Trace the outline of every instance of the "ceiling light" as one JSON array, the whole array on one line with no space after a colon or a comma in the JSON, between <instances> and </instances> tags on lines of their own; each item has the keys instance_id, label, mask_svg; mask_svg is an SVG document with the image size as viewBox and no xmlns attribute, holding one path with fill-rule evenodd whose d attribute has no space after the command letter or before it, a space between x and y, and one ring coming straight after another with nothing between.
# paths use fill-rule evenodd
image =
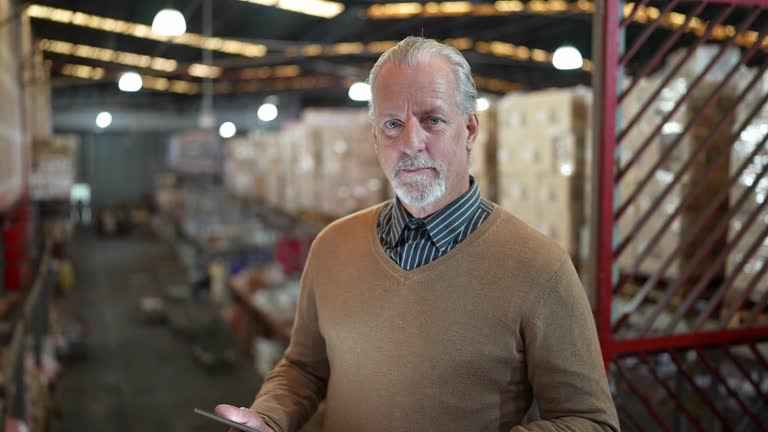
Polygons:
<instances>
[{"instance_id":1,"label":"ceiling light","mask_svg":"<svg viewBox=\"0 0 768 432\"><path fill-rule=\"evenodd\" d=\"M481 97L476 100L476 107L478 112L487 111L490 107L490 102L487 98L483 97Z\"/></svg>"},{"instance_id":2,"label":"ceiling light","mask_svg":"<svg viewBox=\"0 0 768 432\"><path fill-rule=\"evenodd\" d=\"M84 79L89 79L98 80L103 78L105 74L105 70L102 68L95 68L85 65L65 64L60 70L61 75L71 76Z\"/></svg>"},{"instance_id":3,"label":"ceiling light","mask_svg":"<svg viewBox=\"0 0 768 432\"><path fill-rule=\"evenodd\" d=\"M362 102L369 101L371 97L371 92L369 84L362 82L353 83L349 89L348 95L350 99L354 101L358 101Z\"/></svg>"},{"instance_id":4,"label":"ceiling light","mask_svg":"<svg viewBox=\"0 0 768 432\"><path fill-rule=\"evenodd\" d=\"M191 76L194 76L200 78L218 78L222 72L222 68L216 66L212 66L201 64L196 64L189 65L188 72Z\"/></svg>"},{"instance_id":5,"label":"ceiling light","mask_svg":"<svg viewBox=\"0 0 768 432\"><path fill-rule=\"evenodd\" d=\"M338 43L331 46L328 49L332 54L337 55L345 55L358 54L362 53L365 48L365 45L359 42L348 42L344 43Z\"/></svg>"},{"instance_id":6,"label":"ceiling light","mask_svg":"<svg viewBox=\"0 0 768 432\"><path fill-rule=\"evenodd\" d=\"M552 58L552 63L556 69L563 70L572 70L581 68L583 64L583 59L579 50L572 46L562 46L556 50Z\"/></svg>"},{"instance_id":7,"label":"ceiling light","mask_svg":"<svg viewBox=\"0 0 768 432\"><path fill-rule=\"evenodd\" d=\"M232 138L236 134L237 130L236 126L231 122L222 123L219 129L219 133L222 138L227 139Z\"/></svg>"},{"instance_id":8,"label":"ceiling light","mask_svg":"<svg viewBox=\"0 0 768 432\"><path fill-rule=\"evenodd\" d=\"M108 112L102 112L97 115L96 121L96 125L100 128L103 129L108 127L112 122L112 115Z\"/></svg>"},{"instance_id":9,"label":"ceiling light","mask_svg":"<svg viewBox=\"0 0 768 432\"><path fill-rule=\"evenodd\" d=\"M521 84L499 79L473 75L477 88L500 93L507 93L521 90Z\"/></svg>"},{"instance_id":10,"label":"ceiling light","mask_svg":"<svg viewBox=\"0 0 768 432\"><path fill-rule=\"evenodd\" d=\"M159 91L183 94L196 94L200 93L200 86L198 83L179 80L170 80L166 78L147 75L140 75L141 83L141 88L145 88ZM98 80L102 80L106 78L106 71L102 68L94 68L86 65L66 64L60 70L61 75L71 76L83 79Z\"/></svg>"},{"instance_id":11,"label":"ceiling light","mask_svg":"<svg viewBox=\"0 0 768 432\"><path fill-rule=\"evenodd\" d=\"M273 68L273 76L279 78L296 77L300 75L301 71L299 66L295 65L285 65L281 66L277 66Z\"/></svg>"},{"instance_id":12,"label":"ceiling light","mask_svg":"<svg viewBox=\"0 0 768 432\"><path fill-rule=\"evenodd\" d=\"M257 110L257 115L259 119L265 122L269 122L277 118L278 114L278 109L274 104L270 103L265 103L259 107L258 112Z\"/></svg>"},{"instance_id":13,"label":"ceiling light","mask_svg":"<svg viewBox=\"0 0 768 432\"><path fill-rule=\"evenodd\" d=\"M416 2L411 2L407 3L392 3L376 4L369 7L367 14L368 18L385 18L389 19L394 18L408 18L421 13L423 9L423 5Z\"/></svg>"},{"instance_id":14,"label":"ceiling light","mask_svg":"<svg viewBox=\"0 0 768 432\"><path fill-rule=\"evenodd\" d=\"M186 31L186 23L183 15L178 10L166 8L159 11L154 18L152 25L152 32L159 35L173 37L182 36Z\"/></svg>"},{"instance_id":15,"label":"ceiling light","mask_svg":"<svg viewBox=\"0 0 768 432\"><path fill-rule=\"evenodd\" d=\"M109 49L71 43L62 41L44 39L39 42L40 48L44 51L70 56L121 64L134 67L146 68L166 72L174 72L177 68L177 64L176 60L158 57L154 57Z\"/></svg>"},{"instance_id":16,"label":"ceiling light","mask_svg":"<svg viewBox=\"0 0 768 432\"><path fill-rule=\"evenodd\" d=\"M134 72L127 72L120 77L118 85L121 91L128 92L135 92L139 91L142 87L143 83L142 79L140 75Z\"/></svg>"},{"instance_id":17,"label":"ceiling light","mask_svg":"<svg viewBox=\"0 0 768 432\"><path fill-rule=\"evenodd\" d=\"M168 91L170 85L170 81L166 78L162 77L146 76L141 76L142 80L143 87L150 89L162 91Z\"/></svg>"},{"instance_id":18,"label":"ceiling light","mask_svg":"<svg viewBox=\"0 0 768 432\"><path fill-rule=\"evenodd\" d=\"M343 12L345 8L344 4L326 0L241 0L252 3L269 6L291 11L326 18L333 18Z\"/></svg>"}]
</instances>

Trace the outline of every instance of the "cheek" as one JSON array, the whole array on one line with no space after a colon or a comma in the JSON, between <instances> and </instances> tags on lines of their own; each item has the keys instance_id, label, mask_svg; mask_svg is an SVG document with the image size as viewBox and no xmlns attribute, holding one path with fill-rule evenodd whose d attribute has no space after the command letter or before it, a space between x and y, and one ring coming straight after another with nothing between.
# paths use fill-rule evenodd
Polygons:
<instances>
[{"instance_id":1,"label":"cheek","mask_svg":"<svg viewBox=\"0 0 768 432\"><path fill-rule=\"evenodd\" d=\"M397 151L393 150L393 148L388 146L378 146L377 156L380 166L387 176L389 176L391 170L396 164L398 162L397 157Z\"/></svg>"},{"instance_id":2,"label":"cheek","mask_svg":"<svg viewBox=\"0 0 768 432\"><path fill-rule=\"evenodd\" d=\"M466 147L465 142L461 140L461 133L456 131L444 135L432 141L432 145L428 147L432 157L438 160L447 168L459 165L466 164Z\"/></svg>"}]
</instances>

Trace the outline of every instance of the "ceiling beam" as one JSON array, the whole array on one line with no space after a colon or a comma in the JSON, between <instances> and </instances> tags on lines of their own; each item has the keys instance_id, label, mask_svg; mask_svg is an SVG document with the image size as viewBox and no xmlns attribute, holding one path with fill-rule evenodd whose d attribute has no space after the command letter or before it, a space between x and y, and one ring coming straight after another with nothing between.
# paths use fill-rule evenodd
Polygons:
<instances>
[{"instance_id":1,"label":"ceiling beam","mask_svg":"<svg viewBox=\"0 0 768 432\"><path fill-rule=\"evenodd\" d=\"M204 36L199 34L188 32L180 36L174 37L161 36L152 32L151 26L127 21L93 15L75 11L36 4L31 4L25 9L25 13L31 18L56 22L108 32L166 43L181 45L247 57L262 57L269 51L265 45L231 39Z\"/></svg>"}]
</instances>

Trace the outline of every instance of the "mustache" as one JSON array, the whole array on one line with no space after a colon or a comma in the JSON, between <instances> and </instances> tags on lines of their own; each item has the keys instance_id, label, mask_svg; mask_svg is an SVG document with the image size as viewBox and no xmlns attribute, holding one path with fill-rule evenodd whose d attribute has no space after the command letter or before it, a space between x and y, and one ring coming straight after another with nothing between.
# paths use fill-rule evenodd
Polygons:
<instances>
[{"instance_id":1,"label":"mustache","mask_svg":"<svg viewBox=\"0 0 768 432\"><path fill-rule=\"evenodd\" d=\"M419 155L411 156L406 155L399 161L394 170L397 175L401 170L405 169L424 168L430 168L437 169L436 163L428 158Z\"/></svg>"}]
</instances>

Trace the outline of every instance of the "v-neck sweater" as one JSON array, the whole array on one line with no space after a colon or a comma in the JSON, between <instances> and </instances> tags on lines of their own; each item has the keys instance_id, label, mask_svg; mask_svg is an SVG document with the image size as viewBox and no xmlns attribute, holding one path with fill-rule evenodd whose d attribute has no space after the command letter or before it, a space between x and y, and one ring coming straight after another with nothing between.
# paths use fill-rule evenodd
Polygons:
<instances>
[{"instance_id":1,"label":"v-neck sweater","mask_svg":"<svg viewBox=\"0 0 768 432\"><path fill-rule=\"evenodd\" d=\"M569 257L557 244L500 207L495 207L488 219L454 249L426 265L407 272L390 259L379 242L376 227L382 204L343 218L326 227L314 241L301 282L301 290L291 340L283 358L266 379L252 407L278 432L296 432L313 414L321 400L326 400L324 432L473 431L619 431L618 421L608 386L590 305ZM523 419L535 397L543 420L522 425Z\"/></svg>"}]
</instances>

